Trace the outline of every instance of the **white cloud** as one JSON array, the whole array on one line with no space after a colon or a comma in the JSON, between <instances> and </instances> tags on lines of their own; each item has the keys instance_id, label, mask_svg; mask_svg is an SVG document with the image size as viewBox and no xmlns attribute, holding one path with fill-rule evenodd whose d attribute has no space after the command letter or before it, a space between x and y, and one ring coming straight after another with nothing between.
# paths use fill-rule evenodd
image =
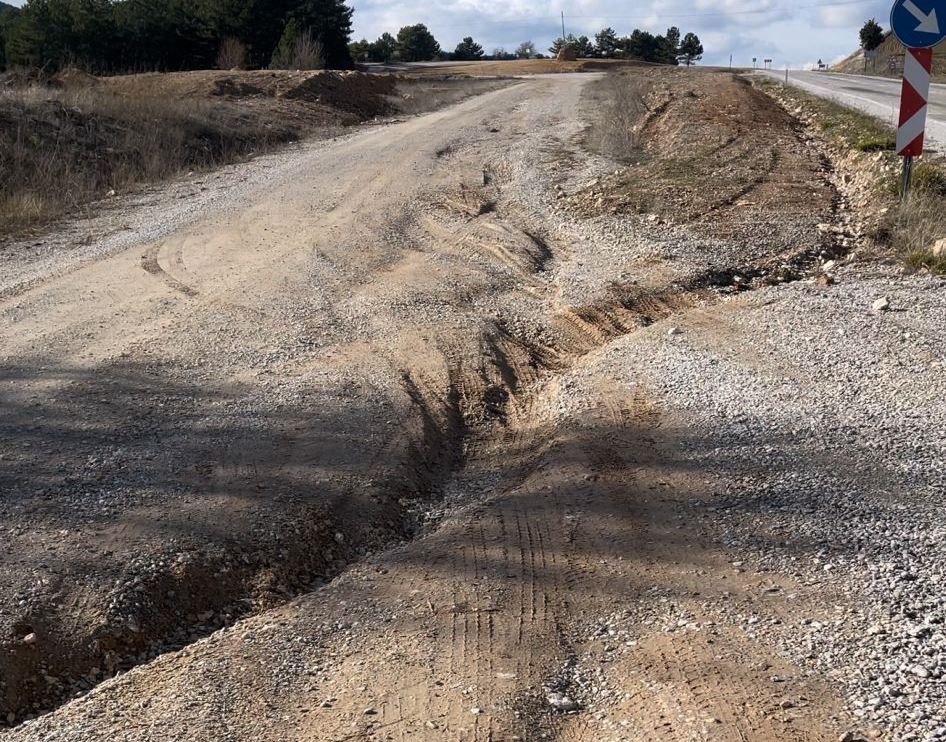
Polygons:
<instances>
[{"instance_id":1,"label":"white cloud","mask_svg":"<svg viewBox=\"0 0 946 742\"><path fill-rule=\"evenodd\" d=\"M799 66L806 60L846 56L858 46L858 31L863 21L874 16L885 25L888 0L831 0L819 6L812 0L801 0L801 4L780 0L756 0L752 5L743 0L648 0L637 5L617 3L612 0L573 0L556 3L545 0L403 0L399 2L377 0L351 0L355 13L355 36L374 39L384 31L395 33L403 24L426 23L445 49L451 49L463 36L471 35L488 50L498 46L510 48L529 38L542 50L561 34L560 11L565 4L567 32L591 36L607 25L626 35L636 27L662 34L670 24L699 34L706 50L704 64L728 64L730 53L737 65L751 65L751 57L772 58L779 67L789 62Z\"/></svg>"}]
</instances>

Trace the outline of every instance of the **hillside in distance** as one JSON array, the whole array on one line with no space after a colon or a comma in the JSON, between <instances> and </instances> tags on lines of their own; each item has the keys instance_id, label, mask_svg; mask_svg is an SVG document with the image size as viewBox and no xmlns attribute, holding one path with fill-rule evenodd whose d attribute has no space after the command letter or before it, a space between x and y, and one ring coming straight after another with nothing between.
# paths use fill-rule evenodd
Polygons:
<instances>
[{"instance_id":1,"label":"hillside in distance","mask_svg":"<svg viewBox=\"0 0 946 742\"><path fill-rule=\"evenodd\" d=\"M887 33L883 42L875 51L874 59L865 59L864 49L859 49L840 62L832 66L832 71L854 74L864 74L891 77L898 77L902 74L905 49L892 33ZM941 45L934 50L933 65L933 73L934 79L946 79L946 45Z\"/></svg>"}]
</instances>

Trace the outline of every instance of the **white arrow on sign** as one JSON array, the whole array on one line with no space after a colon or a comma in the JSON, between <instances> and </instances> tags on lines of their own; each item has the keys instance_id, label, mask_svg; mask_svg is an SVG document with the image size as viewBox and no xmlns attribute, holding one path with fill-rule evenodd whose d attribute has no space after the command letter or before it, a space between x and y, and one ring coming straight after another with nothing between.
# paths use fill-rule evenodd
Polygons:
<instances>
[{"instance_id":1,"label":"white arrow on sign","mask_svg":"<svg viewBox=\"0 0 946 742\"><path fill-rule=\"evenodd\" d=\"M903 7L921 23L915 30L920 32L938 35L940 34L940 28L935 8L931 10L928 14L924 12L911 0L905 0Z\"/></svg>"}]
</instances>

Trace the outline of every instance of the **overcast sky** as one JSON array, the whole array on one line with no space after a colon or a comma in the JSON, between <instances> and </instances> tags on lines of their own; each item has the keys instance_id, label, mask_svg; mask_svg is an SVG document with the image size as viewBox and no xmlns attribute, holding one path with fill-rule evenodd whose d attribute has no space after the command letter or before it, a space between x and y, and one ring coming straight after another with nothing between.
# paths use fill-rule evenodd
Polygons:
<instances>
[{"instance_id":1,"label":"overcast sky","mask_svg":"<svg viewBox=\"0 0 946 742\"><path fill-rule=\"evenodd\" d=\"M812 65L820 58L829 63L846 56L858 47L858 31L864 20L875 16L886 29L892 0L831 0L818 4L810 0L665 0L421 0L349 0L354 10L354 37L372 40L385 31L395 33L403 24L426 23L444 48L451 51L463 36L471 35L489 52L500 46L512 51L523 40L533 40L541 52L561 33L561 13L564 9L567 33L590 36L608 25L624 36L636 28L662 34L669 25L678 25L684 33L692 30L700 36L706 51L704 64L727 64L732 53L735 65L750 66L753 58L773 58L775 67ZM22 5L22 0L13 0L13 4Z\"/></svg>"},{"instance_id":2,"label":"overcast sky","mask_svg":"<svg viewBox=\"0 0 946 742\"><path fill-rule=\"evenodd\" d=\"M661 33L670 25L678 25L684 33L694 30L700 37L706 50L705 64L728 64L731 53L735 64L749 66L753 57L774 59L774 65L800 67L822 59L827 63L846 56L857 48L859 27L872 16L887 28L891 0L832 0L818 5L811 0L661 0L484 0L352 0L350 4L355 8L355 37L373 39L385 30L395 33L400 26L412 23L426 23L445 49L452 49L464 35L471 35L489 51L499 46L512 50L523 40L533 40L540 51L545 51L553 39L561 35L561 11L565 11L566 32L589 36L609 25L625 36L635 28Z\"/></svg>"}]
</instances>

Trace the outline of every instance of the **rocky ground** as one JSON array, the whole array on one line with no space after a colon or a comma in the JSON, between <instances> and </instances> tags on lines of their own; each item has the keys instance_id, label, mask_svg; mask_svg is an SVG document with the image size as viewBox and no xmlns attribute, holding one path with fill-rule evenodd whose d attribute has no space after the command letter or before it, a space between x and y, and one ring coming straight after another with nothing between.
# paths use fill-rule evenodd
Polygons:
<instances>
[{"instance_id":1,"label":"rocky ground","mask_svg":"<svg viewBox=\"0 0 946 742\"><path fill-rule=\"evenodd\" d=\"M2 379L9 405L0 481L10 494L3 513L6 656L2 681L11 740L190 739L934 740L944 738L943 446L944 283L862 255L853 180L831 169L827 149L795 119L728 74L641 72L632 84L643 93L640 121L588 118L591 76L539 78L446 111L302 151L274 167L262 198L252 184L163 236L142 233L140 245L14 287L1 308L8 323ZM702 180L724 173L726 187L682 210L666 206L693 178L666 161L690 156ZM634 158L587 148L595 127L634 125ZM750 162L738 138L762 123L772 146ZM661 177L658 202L640 199L639 179ZM22 721L72 693L81 696L40 718Z\"/></svg>"}]
</instances>

